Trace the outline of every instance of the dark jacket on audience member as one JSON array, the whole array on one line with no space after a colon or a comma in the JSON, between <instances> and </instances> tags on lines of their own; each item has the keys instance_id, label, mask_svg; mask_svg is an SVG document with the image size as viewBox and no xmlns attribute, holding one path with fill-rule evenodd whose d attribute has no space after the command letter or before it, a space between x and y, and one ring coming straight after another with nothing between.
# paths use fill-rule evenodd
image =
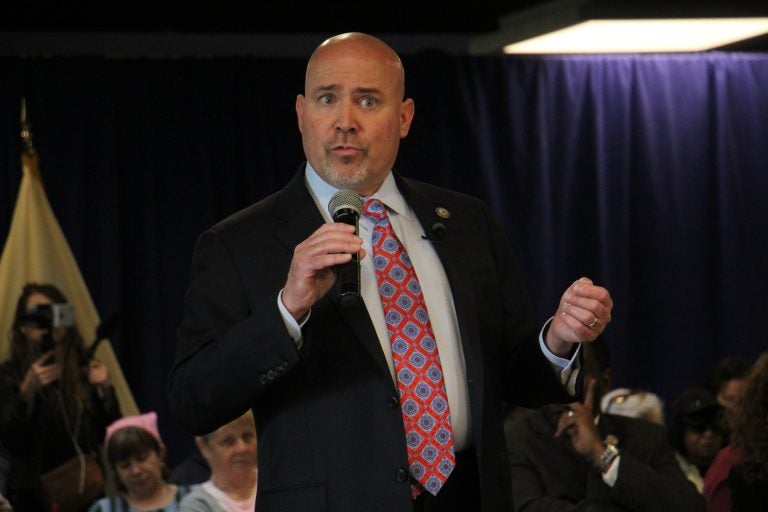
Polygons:
<instances>
[{"instance_id":1,"label":"dark jacket on audience member","mask_svg":"<svg viewBox=\"0 0 768 512\"><path fill-rule=\"evenodd\" d=\"M705 511L704 500L681 472L673 451L666 441L664 427L643 420L608 414L601 414L598 425L599 434L604 438L611 434L617 438L620 457L617 480L612 488L603 481L600 471L574 450L568 436L554 437L555 427L559 413L554 408L546 407L535 411L511 424L507 432L511 470L512 495L515 511L615 511L682 512Z\"/></svg>"}]
</instances>

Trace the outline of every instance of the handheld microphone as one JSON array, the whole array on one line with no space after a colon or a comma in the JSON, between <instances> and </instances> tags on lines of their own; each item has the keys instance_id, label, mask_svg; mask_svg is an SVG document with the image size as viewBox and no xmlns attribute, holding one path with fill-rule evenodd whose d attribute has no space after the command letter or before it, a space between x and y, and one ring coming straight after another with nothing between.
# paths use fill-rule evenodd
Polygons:
<instances>
[{"instance_id":1,"label":"handheld microphone","mask_svg":"<svg viewBox=\"0 0 768 512\"><path fill-rule=\"evenodd\" d=\"M355 227L355 235L359 235L359 220L363 205L361 197L352 190L340 190L333 195L328 205L328 210L334 222L349 224ZM360 301L360 268L359 255L354 253L350 262L336 266L337 287L340 301L343 306L350 307L357 305Z\"/></svg>"}]
</instances>

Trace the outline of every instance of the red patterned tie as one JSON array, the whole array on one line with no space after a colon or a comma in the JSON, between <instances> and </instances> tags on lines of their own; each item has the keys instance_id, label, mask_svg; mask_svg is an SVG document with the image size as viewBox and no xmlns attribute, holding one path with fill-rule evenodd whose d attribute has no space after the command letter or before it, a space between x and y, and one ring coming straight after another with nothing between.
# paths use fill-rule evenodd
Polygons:
<instances>
[{"instance_id":1,"label":"red patterned tie","mask_svg":"<svg viewBox=\"0 0 768 512\"><path fill-rule=\"evenodd\" d=\"M367 199L364 205L364 213L375 225L372 237L373 260L392 350L406 436L410 474L421 484L413 489L413 497L417 496L422 487L433 495L437 494L455 466L455 458L450 415L442 370L437 347L419 282L407 253L393 231L383 203L376 199Z\"/></svg>"}]
</instances>

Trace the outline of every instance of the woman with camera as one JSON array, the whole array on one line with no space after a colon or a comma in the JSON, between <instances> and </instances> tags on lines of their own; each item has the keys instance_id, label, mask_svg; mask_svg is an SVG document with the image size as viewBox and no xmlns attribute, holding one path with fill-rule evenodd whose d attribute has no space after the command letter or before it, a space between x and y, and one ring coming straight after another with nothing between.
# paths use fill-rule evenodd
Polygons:
<instances>
[{"instance_id":1,"label":"woman with camera","mask_svg":"<svg viewBox=\"0 0 768 512\"><path fill-rule=\"evenodd\" d=\"M19 299L10 336L12 356L0 366L0 435L11 456L11 465L6 494L14 509L33 512L42 511L79 512L103 494L104 474L99 464L98 450L107 425L120 416L119 406L105 366L98 361L90 360L82 338L74 322L74 316L64 294L52 284L31 284L25 286Z\"/></svg>"}]
</instances>

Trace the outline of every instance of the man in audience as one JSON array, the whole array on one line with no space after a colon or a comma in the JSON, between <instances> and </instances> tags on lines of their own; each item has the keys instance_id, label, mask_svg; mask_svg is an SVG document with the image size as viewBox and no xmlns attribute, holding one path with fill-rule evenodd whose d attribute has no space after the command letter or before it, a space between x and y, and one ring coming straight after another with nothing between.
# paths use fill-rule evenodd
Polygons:
<instances>
[{"instance_id":1,"label":"man in audience","mask_svg":"<svg viewBox=\"0 0 768 512\"><path fill-rule=\"evenodd\" d=\"M584 369L587 388L584 402L543 407L512 423L507 431L508 453L511 466L511 483L514 511L620 510L625 511L703 511L705 507L703 499L686 479L676 462L673 451L666 441L663 427L647 421L609 414L600 414L594 405L599 403L608 372L608 353L600 340L584 346Z\"/></svg>"}]
</instances>

